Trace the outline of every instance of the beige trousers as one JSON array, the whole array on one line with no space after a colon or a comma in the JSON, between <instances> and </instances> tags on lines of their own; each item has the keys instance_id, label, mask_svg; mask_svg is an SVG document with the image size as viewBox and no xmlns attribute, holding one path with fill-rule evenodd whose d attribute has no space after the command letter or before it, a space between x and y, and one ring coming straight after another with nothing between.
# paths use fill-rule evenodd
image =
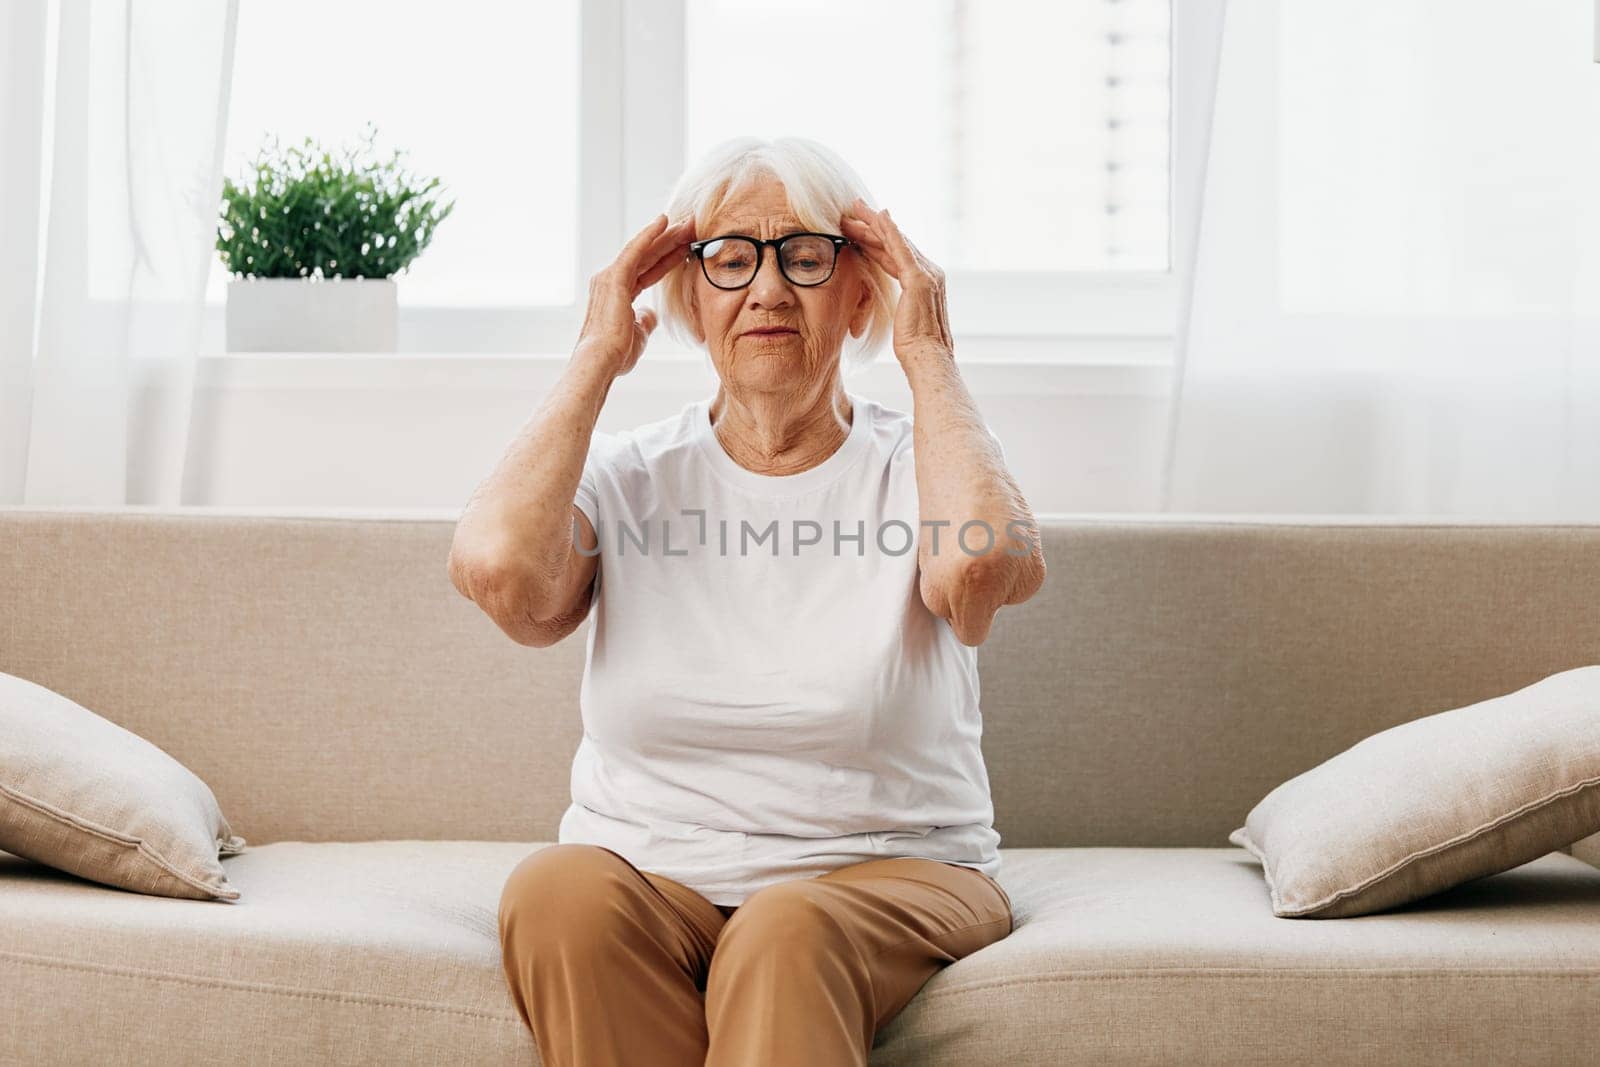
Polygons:
<instances>
[{"instance_id":1,"label":"beige trousers","mask_svg":"<svg viewBox=\"0 0 1600 1067\"><path fill-rule=\"evenodd\" d=\"M498 917L504 970L516 1007L532 1032L544 1067L712 1067L865 1065L876 1030L894 1018L939 969L1009 935L1014 927L1010 899L997 882L976 869L920 858L879 858L760 889L739 906L718 906L676 881L635 867L617 852L596 844L566 843L546 846L518 863L503 888Z\"/></svg>"}]
</instances>

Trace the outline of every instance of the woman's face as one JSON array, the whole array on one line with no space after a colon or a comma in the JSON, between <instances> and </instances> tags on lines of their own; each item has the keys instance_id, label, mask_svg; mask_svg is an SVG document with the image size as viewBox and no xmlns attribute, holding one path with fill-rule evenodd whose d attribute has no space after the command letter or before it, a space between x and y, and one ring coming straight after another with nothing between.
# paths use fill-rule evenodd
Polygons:
<instances>
[{"instance_id":1,"label":"woman's face","mask_svg":"<svg viewBox=\"0 0 1600 1067\"><path fill-rule=\"evenodd\" d=\"M691 262L693 283L689 293L698 338L706 344L720 379L751 392L809 392L836 372L845 335L861 336L870 317L870 292L865 284L859 251L852 247L841 248L833 275L819 286L794 286L779 270L775 248L763 248L759 272L746 288L734 290L719 289L708 281L698 262ZM698 239L738 234L769 240L807 229L791 212L783 186L773 177L749 185L727 200L704 228L696 227ZM764 336L746 332L763 327L786 327L796 332ZM823 232L839 234L838 224L819 228Z\"/></svg>"}]
</instances>

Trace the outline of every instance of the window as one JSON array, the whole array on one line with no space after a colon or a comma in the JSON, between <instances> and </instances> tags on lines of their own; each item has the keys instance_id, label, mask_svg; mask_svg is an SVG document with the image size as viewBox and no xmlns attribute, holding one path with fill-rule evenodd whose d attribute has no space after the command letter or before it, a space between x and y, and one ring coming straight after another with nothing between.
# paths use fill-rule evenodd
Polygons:
<instances>
[{"instance_id":1,"label":"window","mask_svg":"<svg viewBox=\"0 0 1600 1067\"><path fill-rule=\"evenodd\" d=\"M720 140L742 134L809 136L840 151L928 256L949 271L1168 270L1168 38L1166 0L806 0L689 0L687 8L687 158L694 158Z\"/></svg>"},{"instance_id":2,"label":"window","mask_svg":"<svg viewBox=\"0 0 1600 1067\"><path fill-rule=\"evenodd\" d=\"M1168 0L576 0L521 5L465 0L450 6L370 0L315 6L307 0L246 0L241 9L225 168L235 177L270 129L288 141L310 133L330 145L349 143L369 119L379 125L379 146L407 148L413 169L444 178L459 207L401 282L401 348L413 351L568 351L583 319L588 279L661 207L684 164L719 140L741 133L814 136L843 154L922 249L948 272L951 321L964 358L1000 357L1050 361L1084 358L1069 338L1165 338L1173 333L1172 75L1176 55ZM208 290L219 319L226 275L216 263Z\"/></svg>"},{"instance_id":3,"label":"window","mask_svg":"<svg viewBox=\"0 0 1600 1067\"><path fill-rule=\"evenodd\" d=\"M354 143L368 119L378 126L376 145L381 157L404 148L406 167L443 181L442 191L457 205L397 287L405 305L454 307L570 304L575 295L577 151L578 0L544 0L517 6L488 0L457 0L444 8L428 0L248 0L240 5L223 172L237 180L259 151L264 135L276 135L286 147L310 135L331 151ZM222 301L228 274L214 258L207 299Z\"/></svg>"}]
</instances>

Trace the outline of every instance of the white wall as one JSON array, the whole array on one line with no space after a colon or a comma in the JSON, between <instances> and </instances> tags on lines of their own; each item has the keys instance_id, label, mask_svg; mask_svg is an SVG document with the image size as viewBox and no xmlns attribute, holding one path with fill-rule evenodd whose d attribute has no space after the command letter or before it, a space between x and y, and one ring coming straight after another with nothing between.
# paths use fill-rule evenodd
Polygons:
<instances>
[{"instance_id":1,"label":"white wall","mask_svg":"<svg viewBox=\"0 0 1600 1067\"><path fill-rule=\"evenodd\" d=\"M200 360L184 504L242 507L459 508L494 464L566 364L568 356L232 354ZM1170 399L1170 339L1095 339L1068 354L1084 363L1050 364L993 358L962 362L962 376L1005 448L1010 467L1036 513L1137 512L1157 509ZM614 384L597 428L613 432L673 413L685 403L714 392L717 380L702 360L647 353L633 371ZM912 396L899 366L887 353L846 387L897 408L912 410Z\"/></svg>"}]
</instances>

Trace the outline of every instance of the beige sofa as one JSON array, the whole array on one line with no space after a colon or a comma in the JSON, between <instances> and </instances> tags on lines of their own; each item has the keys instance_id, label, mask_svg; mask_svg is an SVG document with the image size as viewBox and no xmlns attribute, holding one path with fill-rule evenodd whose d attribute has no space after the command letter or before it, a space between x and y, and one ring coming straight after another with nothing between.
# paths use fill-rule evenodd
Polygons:
<instances>
[{"instance_id":1,"label":"beige sofa","mask_svg":"<svg viewBox=\"0 0 1600 1067\"><path fill-rule=\"evenodd\" d=\"M1047 586L1028 604L1004 609L980 655L987 755L1016 930L1009 938L941 970L878 1036L872 1064L1269 1063L1551 1063L1593 1060L1600 1037L1600 853L1597 839L1386 913L1332 920L1274 918L1258 862L1225 838L1272 787L1389 725L1511 691L1563 669L1600 661L1600 526L1393 522L1368 518L1148 516L1046 518ZM454 523L447 514L353 515L0 508L0 669L57 690L160 745L208 782L248 851L223 860L237 903L156 898L103 887L0 853L0 1063L535 1063L538 1056L506 993L496 935L498 891L514 864L554 836L581 727L576 701L588 628L544 651L515 645L450 585L445 566Z\"/></svg>"}]
</instances>

